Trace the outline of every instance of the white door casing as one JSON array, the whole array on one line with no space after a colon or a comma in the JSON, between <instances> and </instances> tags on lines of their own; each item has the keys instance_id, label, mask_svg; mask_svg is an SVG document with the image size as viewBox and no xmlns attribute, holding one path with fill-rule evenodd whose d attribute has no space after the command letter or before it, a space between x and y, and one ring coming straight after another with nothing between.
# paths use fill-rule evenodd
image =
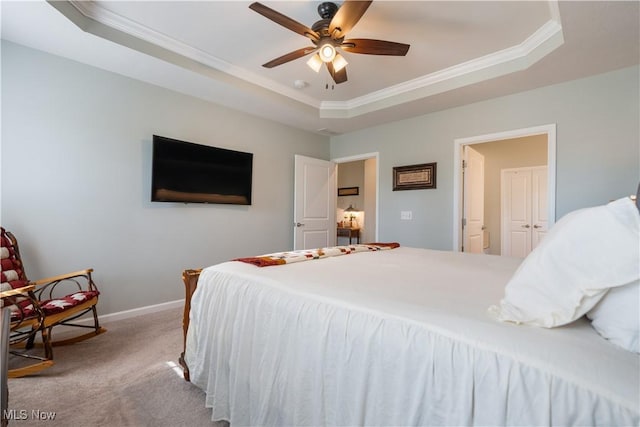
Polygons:
<instances>
[{"instance_id":1,"label":"white door casing","mask_svg":"<svg viewBox=\"0 0 640 427\"><path fill-rule=\"evenodd\" d=\"M484 156L468 145L464 147L464 164L463 168L464 184L464 196L463 205L464 209L463 222L463 251L471 253L482 253L484 245L483 235L484 228Z\"/></svg>"},{"instance_id":2,"label":"white door casing","mask_svg":"<svg viewBox=\"0 0 640 427\"><path fill-rule=\"evenodd\" d=\"M336 199L337 187L336 164L332 162L299 155L295 155L294 166L295 173L294 188L294 250L309 249L334 246L336 239Z\"/></svg>"},{"instance_id":3,"label":"white door casing","mask_svg":"<svg viewBox=\"0 0 640 427\"><path fill-rule=\"evenodd\" d=\"M366 242L374 242L378 241L379 229L379 221L376 219L379 218L379 190L380 186L379 179L379 170L380 164L378 152L372 152L337 158L333 158L332 161L337 164L348 163L358 161L365 161L365 185L364 189L365 201L364 201L366 232L361 235L361 241ZM367 160L373 160L373 168ZM338 172L336 172L336 182L338 179ZM366 178L373 176L372 181Z\"/></svg>"},{"instance_id":4,"label":"white door casing","mask_svg":"<svg viewBox=\"0 0 640 427\"><path fill-rule=\"evenodd\" d=\"M488 142L508 140L515 142L517 138L535 135L547 135L547 200L547 227L551 227L555 223L556 209L555 199L556 195L556 124L548 124L533 127L502 131L469 137L455 139L453 146L454 151L453 156L453 221L452 246L454 251L461 251L463 236L461 224L463 215L462 206L463 202L462 162L464 146Z\"/></svg>"},{"instance_id":5,"label":"white door casing","mask_svg":"<svg viewBox=\"0 0 640 427\"><path fill-rule=\"evenodd\" d=\"M546 233L548 227L547 210L547 166L533 167L506 169L501 171L501 200L502 232L501 253L503 255L521 258L525 258L537 245Z\"/></svg>"}]
</instances>

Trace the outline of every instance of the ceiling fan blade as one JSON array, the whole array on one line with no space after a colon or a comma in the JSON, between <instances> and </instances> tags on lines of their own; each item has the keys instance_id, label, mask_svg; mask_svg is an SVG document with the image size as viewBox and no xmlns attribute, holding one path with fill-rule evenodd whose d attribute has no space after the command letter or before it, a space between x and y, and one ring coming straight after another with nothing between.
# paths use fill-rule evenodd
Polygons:
<instances>
[{"instance_id":1,"label":"ceiling fan blade","mask_svg":"<svg viewBox=\"0 0 640 427\"><path fill-rule=\"evenodd\" d=\"M336 72L333 66L333 62L327 62L326 64L329 72L336 84L339 84L347 81L347 76L346 67L342 68L341 70Z\"/></svg>"},{"instance_id":2,"label":"ceiling fan blade","mask_svg":"<svg viewBox=\"0 0 640 427\"><path fill-rule=\"evenodd\" d=\"M249 8L271 20L292 31L309 38L315 41L319 40L320 36L318 33L305 25L298 22L258 2L254 2L249 7Z\"/></svg>"},{"instance_id":3,"label":"ceiling fan blade","mask_svg":"<svg viewBox=\"0 0 640 427\"><path fill-rule=\"evenodd\" d=\"M405 56L409 49L410 45L406 44L380 40L370 39L350 39L344 41L340 47L345 51L353 53L363 54L380 55Z\"/></svg>"},{"instance_id":4,"label":"ceiling fan blade","mask_svg":"<svg viewBox=\"0 0 640 427\"><path fill-rule=\"evenodd\" d=\"M272 68L279 65L286 63L304 56L315 51L317 49L314 47L305 47L291 52L270 61L264 64L263 63L263 67L268 68Z\"/></svg>"},{"instance_id":5,"label":"ceiling fan blade","mask_svg":"<svg viewBox=\"0 0 640 427\"><path fill-rule=\"evenodd\" d=\"M332 19L329 26L329 33L333 39L340 39L354 27L366 11L372 2L372 0L365 1L357 0L345 0Z\"/></svg>"}]
</instances>

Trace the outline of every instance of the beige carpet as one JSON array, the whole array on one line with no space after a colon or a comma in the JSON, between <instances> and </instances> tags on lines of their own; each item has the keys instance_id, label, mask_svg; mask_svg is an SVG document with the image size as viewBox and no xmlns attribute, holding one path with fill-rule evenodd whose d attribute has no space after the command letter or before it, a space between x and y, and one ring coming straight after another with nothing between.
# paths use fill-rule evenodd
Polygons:
<instances>
[{"instance_id":1,"label":"beige carpet","mask_svg":"<svg viewBox=\"0 0 640 427\"><path fill-rule=\"evenodd\" d=\"M210 421L211 411L204 407L205 397L202 391L186 381L176 373L177 358L182 349L182 309L174 309L161 312L104 324L108 332L80 343L54 348L55 365L34 376L9 380L9 407L17 419L10 421L9 426L83 426L217 426ZM56 414L53 420L42 420L37 417L46 418L50 412Z\"/></svg>"}]
</instances>

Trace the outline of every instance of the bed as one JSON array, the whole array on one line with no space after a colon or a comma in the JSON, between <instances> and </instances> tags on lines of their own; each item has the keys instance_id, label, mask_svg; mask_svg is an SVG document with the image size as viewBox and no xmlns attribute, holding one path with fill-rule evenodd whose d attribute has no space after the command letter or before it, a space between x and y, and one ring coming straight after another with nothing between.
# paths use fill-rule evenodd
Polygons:
<instances>
[{"instance_id":1,"label":"bed","mask_svg":"<svg viewBox=\"0 0 640 427\"><path fill-rule=\"evenodd\" d=\"M579 301L587 304L573 311L569 322L554 314L557 325L537 325L525 309L521 319L507 319L516 310L507 303L517 302L516 277L532 277L531 269L540 264L540 259L527 260L374 244L329 248L317 253L286 253L226 262L200 270L186 271L187 299L185 306L185 350L181 357L187 379L206 392L206 406L212 408L212 420L227 420L232 425L312 426L399 425L640 425L640 361L638 353L614 344L595 329L588 314L597 309L614 289L626 290L638 287L628 275L639 274L638 253L626 254L626 263L635 256L635 265L620 268L601 290L588 289ZM638 246L640 217L634 206L630 238L622 243ZM289 255L294 258L263 267L255 266L267 260L281 260ZM559 240L549 232L547 249ZM583 274L594 276L587 265ZM601 226L610 237L614 232Z\"/></svg>"}]
</instances>

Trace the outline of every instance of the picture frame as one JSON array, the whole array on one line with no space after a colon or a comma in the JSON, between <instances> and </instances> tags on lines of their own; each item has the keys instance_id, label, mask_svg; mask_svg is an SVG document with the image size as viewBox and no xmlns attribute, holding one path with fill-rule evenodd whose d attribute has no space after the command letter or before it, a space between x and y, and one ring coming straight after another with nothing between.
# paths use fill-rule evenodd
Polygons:
<instances>
[{"instance_id":1,"label":"picture frame","mask_svg":"<svg viewBox=\"0 0 640 427\"><path fill-rule=\"evenodd\" d=\"M359 187L345 187L341 188L338 188L338 196L355 196L359 195Z\"/></svg>"},{"instance_id":2,"label":"picture frame","mask_svg":"<svg viewBox=\"0 0 640 427\"><path fill-rule=\"evenodd\" d=\"M393 167L393 191L423 189L436 189L436 184L437 162L428 163L404 166Z\"/></svg>"}]
</instances>

